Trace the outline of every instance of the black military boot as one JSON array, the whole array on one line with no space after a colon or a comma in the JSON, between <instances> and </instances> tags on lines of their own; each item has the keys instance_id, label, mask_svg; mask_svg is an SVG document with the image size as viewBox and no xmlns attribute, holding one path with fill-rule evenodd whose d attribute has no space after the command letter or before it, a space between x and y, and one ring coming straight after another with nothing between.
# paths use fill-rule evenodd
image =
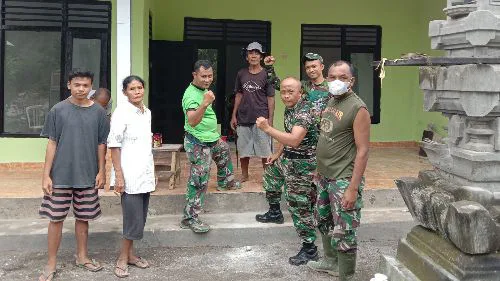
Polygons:
<instances>
[{"instance_id":1,"label":"black military boot","mask_svg":"<svg viewBox=\"0 0 500 281\"><path fill-rule=\"evenodd\" d=\"M270 208L269 211L263 214L257 214L255 219L259 222L264 223L270 223L283 224L284 222L284 218L282 213L280 209L280 204L278 203L274 203L276 204L270 204Z\"/></svg>"},{"instance_id":2,"label":"black military boot","mask_svg":"<svg viewBox=\"0 0 500 281\"><path fill-rule=\"evenodd\" d=\"M303 241L303 245L302 247L297 255L289 258L289 263L293 265L300 265L308 263L308 261L312 260L317 261L318 259L318 253L317 248L314 243L304 243Z\"/></svg>"}]
</instances>

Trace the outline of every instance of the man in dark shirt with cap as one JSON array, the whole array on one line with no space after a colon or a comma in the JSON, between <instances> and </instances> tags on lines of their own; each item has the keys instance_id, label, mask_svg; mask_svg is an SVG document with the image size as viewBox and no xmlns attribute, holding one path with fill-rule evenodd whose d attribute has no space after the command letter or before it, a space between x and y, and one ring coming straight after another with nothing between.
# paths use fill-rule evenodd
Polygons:
<instances>
[{"instance_id":1,"label":"man in dark shirt with cap","mask_svg":"<svg viewBox=\"0 0 500 281\"><path fill-rule=\"evenodd\" d=\"M261 63L264 57L264 52L260 43L256 42L251 42L246 49L246 59L249 65L238 72L236 79L234 91L236 94L234 107L231 122L231 128L237 132L238 138L237 147L240 158L242 170L242 177L241 182L248 181L248 169L250 157L260 157L264 168L268 156L272 154L271 137L256 127L255 122L258 117L266 117L272 126L273 120L275 103L273 86L267 78L267 73L262 66Z\"/></svg>"}]
</instances>

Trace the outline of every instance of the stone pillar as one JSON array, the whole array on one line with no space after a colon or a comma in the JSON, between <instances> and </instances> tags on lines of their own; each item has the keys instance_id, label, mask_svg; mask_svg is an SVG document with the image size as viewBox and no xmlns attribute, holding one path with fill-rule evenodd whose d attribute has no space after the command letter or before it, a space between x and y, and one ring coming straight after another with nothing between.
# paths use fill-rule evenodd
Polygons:
<instances>
[{"instance_id":1,"label":"stone pillar","mask_svg":"<svg viewBox=\"0 0 500 281\"><path fill-rule=\"evenodd\" d=\"M449 136L441 143L428 141L420 143L433 167L434 171L421 171L418 179L402 178L395 181L412 215L420 223L399 244L396 259L383 257L382 267L392 280L453 281L468 280L500 280L500 256L497 252L500 248L500 89L500 64L469 64L444 66L420 66L420 87L424 93L424 110L443 113L449 120ZM447 58L500 58L500 0L449 0L444 12L448 15L447 20L432 21L429 25L432 49L445 50Z\"/></svg>"}]
</instances>

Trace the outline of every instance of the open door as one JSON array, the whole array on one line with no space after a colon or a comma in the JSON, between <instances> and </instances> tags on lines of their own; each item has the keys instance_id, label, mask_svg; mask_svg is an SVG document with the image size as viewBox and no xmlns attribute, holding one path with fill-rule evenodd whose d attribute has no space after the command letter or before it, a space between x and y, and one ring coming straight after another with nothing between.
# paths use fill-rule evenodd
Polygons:
<instances>
[{"instance_id":1,"label":"open door","mask_svg":"<svg viewBox=\"0 0 500 281\"><path fill-rule=\"evenodd\" d=\"M164 143L183 144L184 128L184 116L181 103L184 92L192 80L192 67L195 61L196 57L195 47L191 44L185 42L163 41L152 40L150 43L150 78L149 107L152 113L152 129L153 133L162 133Z\"/></svg>"}]
</instances>

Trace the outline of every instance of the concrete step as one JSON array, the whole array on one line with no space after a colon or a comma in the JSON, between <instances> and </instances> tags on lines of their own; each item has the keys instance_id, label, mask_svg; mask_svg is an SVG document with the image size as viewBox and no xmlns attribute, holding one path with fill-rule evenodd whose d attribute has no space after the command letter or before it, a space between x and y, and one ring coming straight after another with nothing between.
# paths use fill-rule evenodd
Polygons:
<instances>
[{"instance_id":1,"label":"concrete step","mask_svg":"<svg viewBox=\"0 0 500 281\"><path fill-rule=\"evenodd\" d=\"M255 221L255 212L240 213L214 214L206 213L199 217L211 226L211 231L205 234L195 234L191 230L179 228L180 215L158 215L149 217L146 225L144 238L137 243L136 247L181 247L204 246L223 246L238 247L278 243L285 240L299 242L290 217L286 212L284 224L263 224ZM0 251L27 250L46 250L47 227L48 221L43 219L2 219L0 223ZM406 208L371 208L362 211L362 221L360 231L360 239L369 239L392 240L396 239L401 227L409 228L414 224L411 216ZM89 247L96 249L118 249L121 238L122 226L122 216L104 216L90 224ZM64 224L61 249L73 249L75 244L74 233L74 222L73 218L68 218Z\"/></svg>"},{"instance_id":2,"label":"concrete step","mask_svg":"<svg viewBox=\"0 0 500 281\"><path fill-rule=\"evenodd\" d=\"M388 276L391 281L424 281L415 276L406 266L394 258L386 255L382 255L379 267L380 271L384 273Z\"/></svg>"},{"instance_id":3,"label":"concrete step","mask_svg":"<svg viewBox=\"0 0 500 281\"><path fill-rule=\"evenodd\" d=\"M263 192L239 192L230 191L224 192L208 193L205 198L205 211L209 213L231 213L260 212L267 209L268 205ZM0 219L9 219L38 218L38 212L41 202L41 198L0 198ZM399 208L406 207L398 189L370 189L364 191L363 195L365 208ZM185 205L185 195L181 194L177 195L153 195L150 200L149 211L151 215L170 215L181 214ZM109 193L105 196L101 196L101 207L102 211L106 216L121 215L121 211L120 198ZM286 211L286 203L282 199L282 209Z\"/></svg>"}]
</instances>

